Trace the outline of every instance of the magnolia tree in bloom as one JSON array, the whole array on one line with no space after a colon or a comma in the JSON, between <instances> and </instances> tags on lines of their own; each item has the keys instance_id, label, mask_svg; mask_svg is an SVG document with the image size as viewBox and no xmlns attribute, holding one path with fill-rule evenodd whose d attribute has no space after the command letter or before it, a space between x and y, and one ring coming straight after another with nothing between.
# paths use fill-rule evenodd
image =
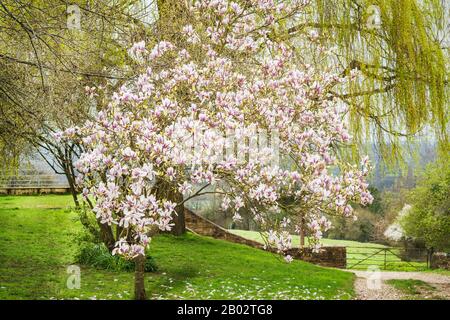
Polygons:
<instances>
[{"instance_id":1,"label":"magnolia tree in bloom","mask_svg":"<svg viewBox=\"0 0 450 320\"><path fill-rule=\"evenodd\" d=\"M87 150L77 162L78 182L82 187L84 197L97 217L105 240L113 253L136 261L136 298L144 298L143 264L151 236L159 231L169 231L173 226L173 218L177 208L193 197L214 192L223 196L222 208L234 211L234 219L239 220L243 210L250 213L253 219L265 233L268 247L283 254L291 245L290 231L298 227L299 220L283 199L293 199L296 208L301 208L302 228L306 228L317 241L330 226L327 216L331 214L352 217L353 212L349 202L367 204L373 201L364 178L368 173L367 158L356 166L338 160L336 149L349 143L350 138L344 123L346 110L333 99L329 90L348 78L315 68L313 63L308 64L292 44L281 36L287 22L308 5L304 0L280 1L269 0L233 1L202 0L193 2L188 9L192 24L183 26L178 46L164 40L151 47L140 41L129 50L130 55L142 64L142 74L112 95L108 107L97 114L94 120L65 132L62 139L79 139ZM317 33L305 34L303 41L310 41L317 49L317 55L327 55L316 42ZM167 197L171 193L183 194L182 198Z\"/></svg>"}]
</instances>

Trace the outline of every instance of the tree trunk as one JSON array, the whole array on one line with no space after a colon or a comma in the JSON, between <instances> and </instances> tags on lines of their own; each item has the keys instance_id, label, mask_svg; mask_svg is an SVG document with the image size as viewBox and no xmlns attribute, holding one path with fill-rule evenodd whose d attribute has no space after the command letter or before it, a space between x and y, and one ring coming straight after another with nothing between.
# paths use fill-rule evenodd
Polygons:
<instances>
[{"instance_id":1,"label":"tree trunk","mask_svg":"<svg viewBox=\"0 0 450 320\"><path fill-rule=\"evenodd\" d=\"M75 185L75 179L71 172L70 172L69 168L66 167L64 171L69 184L69 188L75 205L76 209L80 208L80 203L79 203L77 191Z\"/></svg>"},{"instance_id":2,"label":"tree trunk","mask_svg":"<svg viewBox=\"0 0 450 320\"><path fill-rule=\"evenodd\" d=\"M100 237L102 241L106 246L111 253L115 247L116 240L113 233L111 226L104 224L97 220L100 230Z\"/></svg>"},{"instance_id":3,"label":"tree trunk","mask_svg":"<svg viewBox=\"0 0 450 320\"><path fill-rule=\"evenodd\" d=\"M159 19L157 25L157 27L162 38L180 47L184 47L184 42L183 37L180 37L180 31L187 21L188 11L186 7L185 1L177 0L157 0L157 4ZM175 203L179 203L183 201L183 195L178 190L177 183L170 183L162 182L157 188L157 199L166 199ZM185 223L184 204L176 207L176 212L173 216L174 227L172 228L171 233L178 236L184 234L186 231Z\"/></svg>"},{"instance_id":4,"label":"tree trunk","mask_svg":"<svg viewBox=\"0 0 450 320\"><path fill-rule=\"evenodd\" d=\"M301 218L299 234L300 240L300 248L304 248L305 244L305 220L303 216Z\"/></svg>"},{"instance_id":5,"label":"tree trunk","mask_svg":"<svg viewBox=\"0 0 450 320\"><path fill-rule=\"evenodd\" d=\"M186 231L184 205L180 205L175 208L175 212L172 216L174 223L174 225L171 231L173 235L179 236L185 233ZM183 200L183 196L178 190L176 186L177 185L172 186L171 191L170 188L167 197L167 199L175 203L181 203Z\"/></svg>"},{"instance_id":6,"label":"tree trunk","mask_svg":"<svg viewBox=\"0 0 450 320\"><path fill-rule=\"evenodd\" d=\"M159 199L165 199L175 203L181 203L183 200L183 196L178 190L176 183L171 183L161 180L156 183L155 190L156 188L156 197L159 201ZM178 236L184 234L186 231L185 220L184 205L180 205L175 208L175 212L172 216L174 224L174 226L171 231L171 233Z\"/></svg>"},{"instance_id":7,"label":"tree trunk","mask_svg":"<svg viewBox=\"0 0 450 320\"><path fill-rule=\"evenodd\" d=\"M139 255L139 256L135 258L135 300L146 300L145 281L145 256L143 255Z\"/></svg>"},{"instance_id":8,"label":"tree trunk","mask_svg":"<svg viewBox=\"0 0 450 320\"><path fill-rule=\"evenodd\" d=\"M174 225L171 231L172 234L178 236L182 235L186 232L185 217L184 211L184 207L182 204L181 206L177 206L176 211L177 214L174 214L173 217Z\"/></svg>"},{"instance_id":9,"label":"tree trunk","mask_svg":"<svg viewBox=\"0 0 450 320\"><path fill-rule=\"evenodd\" d=\"M68 171L68 178L71 191L72 195L76 208L80 208L80 203L79 203L77 190L76 185L76 176L74 167L73 162L73 155L70 151L67 161L68 159L68 164L67 166L69 170Z\"/></svg>"},{"instance_id":10,"label":"tree trunk","mask_svg":"<svg viewBox=\"0 0 450 320\"><path fill-rule=\"evenodd\" d=\"M431 248L427 249L427 261L428 259L427 263L428 265L427 267L431 269L432 268L433 260L432 262L434 252L434 248L432 246Z\"/></svg>"}]
</instances>

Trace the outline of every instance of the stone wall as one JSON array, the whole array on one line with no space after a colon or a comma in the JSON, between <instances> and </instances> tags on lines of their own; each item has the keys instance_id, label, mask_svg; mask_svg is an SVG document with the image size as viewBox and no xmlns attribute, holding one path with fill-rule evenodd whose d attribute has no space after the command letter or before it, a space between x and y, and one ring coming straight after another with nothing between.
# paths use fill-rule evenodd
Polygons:
<instances>
[{"instance_id":1,"label":"stone wall","mask_svg":"<svg viewBox=\"0 0 450 320\"><path fill-rule=\"evenodd\" d=\"M434 253L432 256L430 265L431 269L436 269L438 268L450 270L450 255L449 255L445 253Z\"/></svg>"},{"instance_id":2,"label":"stone wall","mask_svg":"<svg viewBox=\"0 0 450 320\"><path fill-rule=\"evenodd\" d=\"M65 194L70 192L70 189L65 187L24 187L22 188L0 188L0 195L25 195L46 194Z\"/></svg>"},{"instance_id":3,"label":"stone wall","mask_svg":"<svg viewBox=\"0 0 450 320\"><path fill-rule=\"evenodd\" d=\"M346 247L340 246L324 246L317 252L313 252L311 248L304 248L300 249L298 248L294 248L290 249L287 253L291 255L293 258L303 260L315 264L328 267L346 268Z\"/></svg>"},{"instance_id":4,"label":"stone wall","mask_svg":"<svg viewBox=\"0 0 450 320\"><path fill-rule=\"evenodd\" d=\"M248 245L255 248L263 249L263 245L258 242L246 239L240 236L231 233L214 223L194 213L187 209L185 209L185 215L186 227L191 231L198 234L237 243ZM311 248L306 248L301 249L297 248L293 248L286 254L290 254L295 259L303 260L315 264L328 267L345 268L346 266L346 247L322 247L319 253L313 253Z\"/></svg>"}]
</instances>

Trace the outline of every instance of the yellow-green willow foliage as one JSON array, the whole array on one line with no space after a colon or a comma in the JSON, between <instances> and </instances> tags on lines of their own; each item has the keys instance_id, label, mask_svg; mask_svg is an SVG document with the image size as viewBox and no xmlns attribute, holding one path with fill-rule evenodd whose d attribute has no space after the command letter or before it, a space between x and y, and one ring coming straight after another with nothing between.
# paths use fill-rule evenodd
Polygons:
<instances>
[{"instance_id":1,"label":"yellow-green willow foliage","mask_svg":"<svg viewBox=\"0 0 450 320\"><path fill-rule=\"evenodd\" d=\"M370 136L375 141L385 159L393 159L400 154L400 147L407 141L411 142L419 134L434 135L442 151L449 152L448 131L448 69L449 55L445 48L445 41L449 42L448 18L450 2L436 0L314 0L311 10L299 19L299 23L291 28L291 36L298 32L315 29L319 32L321 41L330 47L335 46L336 60L331 62L338 71L347 72L356 68L360 74L355 86L338 88L336 94L341 100L351 106L348 120L359 145L367 145Z\"/></svg>"}]
</instances>

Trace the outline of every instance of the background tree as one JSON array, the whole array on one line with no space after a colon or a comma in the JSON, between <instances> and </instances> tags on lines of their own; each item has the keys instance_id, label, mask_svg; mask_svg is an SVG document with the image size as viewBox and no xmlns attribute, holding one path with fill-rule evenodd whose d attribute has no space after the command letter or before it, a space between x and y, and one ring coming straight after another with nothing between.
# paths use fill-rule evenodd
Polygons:
<instances>
[{"instance_id":1,"label":"background tree","mask_svg":"<svg viewBox=\"0 0 450 320\"><path fill-rule=\"evenodd\" d=\"M401 223L405 236L418 240L424 241L427 248L436 250L437 251L450 251L450 184L450 159L448 155L445 157L441 158L439 162L429 165L420 180L416 188L411 191L409 202L412 206L408 214L403 217Z\"/></svg>"},{"instance_id":2,"label":"background tree","mask_svg":"<svg viewBox=\"0 0 450 320\"><path fill-rule=\"evenodd\" d=\"M5 165L2 169L6 171L17 166L19 155L23 162L28 154L40 153L54 171L66 175L76 205L78 206L77 191L74 181L73 160L77 158L81 151L79 146L71 144L58 144L53 136L54 133L84 122L102 107L102 96L95 92L95 87L115 88L132 76L126 66L132 62L126 54L126 47L134 41L134 37L143 35L150 28L139 18L152 15L152 11L141 6L139 11L135 5L140 5L142 1L74 1L70 2L56 0L52 1L0 1L0 63L2 67L0 73L0 145Z\"/></svg>"}]
</instances>

